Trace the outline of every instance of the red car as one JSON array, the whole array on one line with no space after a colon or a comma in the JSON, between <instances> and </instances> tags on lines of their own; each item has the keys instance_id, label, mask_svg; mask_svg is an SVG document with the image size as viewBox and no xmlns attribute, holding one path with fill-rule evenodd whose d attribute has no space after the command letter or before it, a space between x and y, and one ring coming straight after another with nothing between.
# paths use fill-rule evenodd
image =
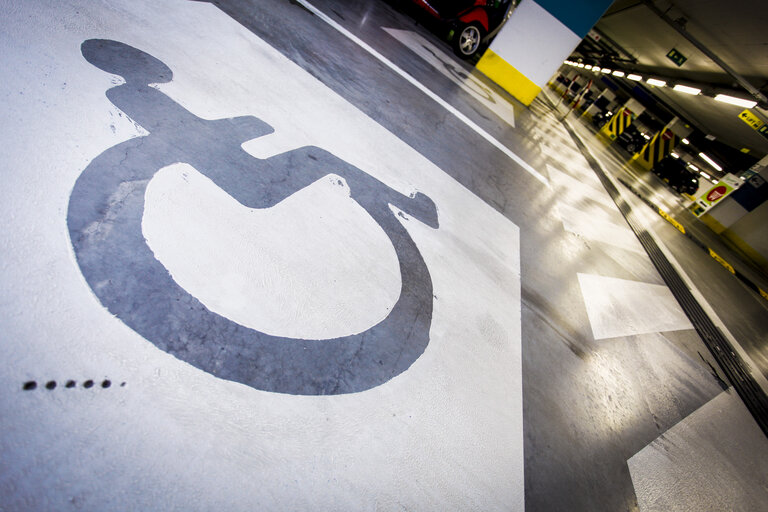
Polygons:
<instances>
[{"instance_id":1,"label":"red car","mask_svg":"<svg viewBox=\"0 0 768 512\"><path fill-rule=\"evenodd\" d=\"M517 3L512 0L409 0L418 6L430 16L449 27L448 38L452 45L456 54L463 58L469 58L476 54L482 43L486 42L496 33L503 23L507 19L513 5Z\"/></svg>"}]
</instances>

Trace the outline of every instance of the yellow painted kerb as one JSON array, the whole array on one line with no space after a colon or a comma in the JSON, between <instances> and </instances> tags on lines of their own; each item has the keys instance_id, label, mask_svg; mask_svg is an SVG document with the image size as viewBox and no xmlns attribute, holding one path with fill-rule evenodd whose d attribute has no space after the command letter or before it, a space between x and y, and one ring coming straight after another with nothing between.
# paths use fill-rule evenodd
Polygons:
<instances>
[{"instance_id":1,"label":"yellow painted kerb","mask_svg":"<svg viewBox=\"0 0 768 512\"><path fill-rule=\"evenodd\" d=\"M488 49L477 64L476 68L520 101L526 106L530 105L542 89L521 73L492 50Z\"/></svg>"}]
</instances>

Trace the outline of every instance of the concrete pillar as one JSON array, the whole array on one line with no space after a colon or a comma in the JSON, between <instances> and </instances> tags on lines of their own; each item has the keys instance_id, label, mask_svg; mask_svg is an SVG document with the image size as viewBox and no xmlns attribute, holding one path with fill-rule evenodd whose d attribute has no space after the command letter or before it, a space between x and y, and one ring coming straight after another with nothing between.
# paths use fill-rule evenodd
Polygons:
<instances>
[{"instance_id":1,"label":"concrete pillar","mask_svg":"<svg viewBox=\"0 0 768 512\"><path fill-rule=\"evenodd\" d=\"M572 82L580 77L580 75L577 71L568 69L559 74L554 77L553 81L550 82L551 88L560 94L562 94L568 89L572 89ZM568 86L556 79L561 76L570 82L569 83Z\"/></svg>"},{"instance_id":2,"label":"concrete pillar","mask_svg":"<svg viewBox=\"0 0 768 512\"><path fill-rule=\"evenodd\" d=\"M647 170L651 170L654 165L670 154L681 140L686 137L692 132L692 128L677 118L674 118L671 122L666 125L661 131L655 134L633 158L637 163Z\"/></svg>"},{"instance_id":3,"label":"concrete pillar","mask_svg":"<svg viewBox=\"0 0 768 512\"><path fill-rule=\"evenodd\" d=\"M605 89L599 94L595 100L584 112L582 116L591 121L595 114L601 111L607 111L611 103L615 98L615 94L609 89Z\"/></svg>"},{"instance_id":4,"label":"concrete pillar","mask_svg":"<svg viewBox=\"0 0 768 512\"><path fill-rule=\"evenodd\" d=\"M581 2L567 2L563 0L523 0L503 27L478 63L477 68L524 104L529 106L550 78L611 4L613 0L585 0Z\"/></svg>"},{"instance_id":5,"label":"concrete pillar","mask_svg":"<svg viewBox=\"0 0 768 512\"><path fill-rule=\"evenodd\" d=\"M641 103L634 99L630 99L625 103L603 127L598 133L611 142L615 140L632 123L633 119L645 110Z\"/></svg>"}]
</instances>

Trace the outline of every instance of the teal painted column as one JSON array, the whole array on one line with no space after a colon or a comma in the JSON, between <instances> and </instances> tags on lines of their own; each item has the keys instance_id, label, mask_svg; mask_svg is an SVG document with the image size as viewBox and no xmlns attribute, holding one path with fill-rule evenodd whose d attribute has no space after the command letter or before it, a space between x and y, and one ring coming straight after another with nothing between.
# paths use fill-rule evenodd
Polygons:
<instances>
[{"instance_id":1,"label":"teal painted column","mask_svg":"<svg viewBox=\"0 0 768 512\"><path fill-rule=\"evenodd\" d=\"M526 105L530 104L554 73L611 4L613 0L593 0L577 2L560 0L522 0L479 62L477 68Z\"/></svg>"}]
</instances>

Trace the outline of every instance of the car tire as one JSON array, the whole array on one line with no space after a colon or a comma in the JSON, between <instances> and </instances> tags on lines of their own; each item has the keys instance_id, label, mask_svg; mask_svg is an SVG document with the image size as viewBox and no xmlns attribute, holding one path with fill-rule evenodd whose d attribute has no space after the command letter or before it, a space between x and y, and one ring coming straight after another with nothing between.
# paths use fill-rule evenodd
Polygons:
<instances>
[{"instance_id":1,"label":"car tire","mask_svg":"<svg viewBox=\"0 0 768 512\"><path fill-rule=\"evenodd\" d=\"M464 25L460 25L454 34L452 42L454 52L460 57L464 59L468 59L474 56L480 48L483 36L483 28L477 23L473 22Z\"/></svg>"}]
</instances>

